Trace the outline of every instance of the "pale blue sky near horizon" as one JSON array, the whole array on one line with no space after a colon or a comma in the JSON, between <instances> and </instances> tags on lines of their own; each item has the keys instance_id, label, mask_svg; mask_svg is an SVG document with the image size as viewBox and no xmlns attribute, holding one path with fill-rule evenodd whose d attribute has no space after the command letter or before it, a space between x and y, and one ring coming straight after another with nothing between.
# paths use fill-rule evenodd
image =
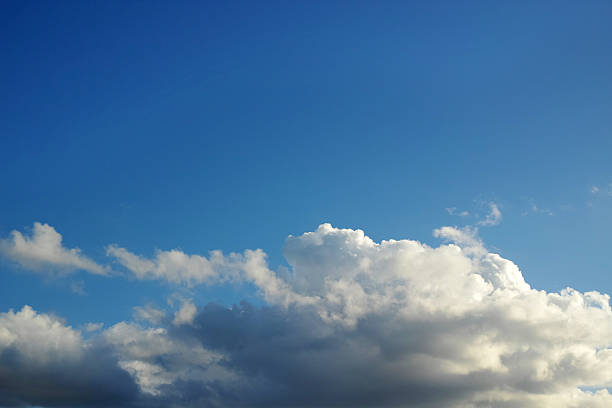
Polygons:
<instances>
[{"instance_id":1,"label":"pale blue sky near horizon","mask_svg":"<svg viewBox=\"0 0 612 408\"><path fill-rule=\"evenodd\" d=\"M150 257L156 249L180 248L187 253L207 255L209 250L238 251L261 247L274 267L283 264L282 249L286 236L311 231L326 221L338 227L363 229L373 240L409 238L439 246L431 231L444 225L476 225L485 218L493 201L504 216L498 225L478 228L486 245L517 264L532 287L555 291L567 287L612 293L609 233L612 228L612 37L610 2L340 2L179 2L63 2L3 2L0 23L2 108L0 112L0 238L7 238L12 230L27 232L35 222L47 223L62 234L66 248L77 247L100 264L110 264L104 248L111 243ZM110 324L130 317L132 307L163 301L179 289L167 284L101 277L79 272L57 279L45 278L5 260L0 261L0 312L28 304L44 312L55 312L76 326L92 319ZM195 293L197 301L236 302L243 298L258 302L250 287L199 287ZM70 288L82 284L84 296Z\"/></svg>"}]
</instances>

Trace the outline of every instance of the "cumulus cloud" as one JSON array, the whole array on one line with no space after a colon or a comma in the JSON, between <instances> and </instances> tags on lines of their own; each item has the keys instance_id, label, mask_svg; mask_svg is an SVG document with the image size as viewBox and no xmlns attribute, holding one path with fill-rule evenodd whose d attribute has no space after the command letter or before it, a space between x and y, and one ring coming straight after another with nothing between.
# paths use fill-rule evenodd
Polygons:
<instances>
[{"instance_id":1,"label":"cumulus cloud","mask_svg":"<svg viewBox=\"0 0 612 408\"><path fill-rule=\"evenodd\" d=\"M0 313L0 406L55 406L120 405L130 403L138 394L138 389L130 375L120 368L105 348L85 343L79 332L66 325L57 317L38 313L28 306L24 306L19 312Z\"/></svg>"},{"instance_id":2,"label":"cumulus cloud","mask_svg":"<svg viewBox=\"0 0 612 408\"><path fill-rule=\"evenodd\" d=\"M142 393L148 396L158 396L163 397L163 393L174 394L170 386L184 382L197 382L201 384L213 383L217 381L234 379L231 373L225 368L217 364L221 360L221 355L215 352L206 350L196 338L173 336L164 328L144 328L132 323L122 322L111 327L103 333L102 338L107 345L111 346L121 368L130 373L139 386Z\"/></svg>"},{"instance_id":3,"label":"cumulus cloud","mask_svg":"<svg viewBox=\"0 0 612 408\"><path fill-rule=\"evenodd\" d=\"M159 255L149 260L121 250L127 268L146 277L187 284L212 284L226 280L247 280L257 287L267 304L259 308L245 303L231 307L210 304L198 310L191 302L185 302L172 319L157 319L158 327L144 327L131 322L119 322L84 342L78 333L56 320L24 308L24 316L36 316L63 336L58 343L53 335L31 338L10 326L16 315L11 312L0 323L0 347L8 347L36 362L46 355L58 355L78 366L90 347L105 351L110 360L139 387L139 396L116 406L237 407L397 406L466 408L489 407L606 407L612 405L612 397L605 388L612 386L612 313L608 296L595 291L582 293L570 288L557 293L534 289L526 281L515 263L487 250L474 229L440 228L434 234L446 242L436 248L414 240L371 240L362 230L340 229L325 223L312 232L287 238L284 253L291 269L281 277L267 266L263 251L205 257L197 261L204 271L183 269L195 255L179 255L171 270ZM48 353L56 346L64 353Z\"/></svg>"},{"instance_id":4,"label":"cumulus cloud","mask_svg":"<svg viewBox=\"0 0 612 408\"><path fill-rule=\"evenodd\" d=\"M82 254L79 248L65 248L62 243L62 235L55 230L51 225L35 222L31 236L27 236L14 229L8 238L0 240L0 255L18 264L24 268L35 271L50 273L66 273L77 270L83 270L94 274L107 275L107 269Z\"/></svg>"}]
</instances>

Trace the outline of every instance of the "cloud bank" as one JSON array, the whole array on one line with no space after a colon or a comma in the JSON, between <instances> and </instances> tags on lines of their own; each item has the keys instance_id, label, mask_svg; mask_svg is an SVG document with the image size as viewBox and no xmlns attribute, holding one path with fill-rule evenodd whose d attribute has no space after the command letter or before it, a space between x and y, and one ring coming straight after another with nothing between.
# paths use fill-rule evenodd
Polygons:
<instances>
[{"instance_id":1,"label":"cloud bank","mask_svg":"<svg viewBox=\"0 0 612 408\"><path fill-rule=\"evenodd\" d=\"M269 268L262 250L227 255L213 251L208 257L160 250L152 260L118 247L109 247L109 254L138 278L163 280L173 284L194 285L246 280L256 285L267 305L259 308L246 303L229 307L212 303L198 308L188 300L174 313L143 307L134 310L144 323L120 322L104 330L95 331L87 338L52 316L38 314L28 307L0 316L1 405L34 404L48 406L86 406L263 407L406 407L443 407L460 408L495 407L612 407L612 397L605 388L612 386L612 312L607 294L566 289L557 294L531 288L515 263L487 250L473 229L439 228L434 234L447 242L435 248L411 239L375 242L359 230L339 229L325 223L312 232L287 238L284 253L290 266L289 273L277 273ZM84 388L87 383L101 385L86 400ZM96 358L105 360L91 372L84 371ZM61 398L41 391L52 387ZM28 387L34 381L43 387Z\"/></svg>"}]
</instances>

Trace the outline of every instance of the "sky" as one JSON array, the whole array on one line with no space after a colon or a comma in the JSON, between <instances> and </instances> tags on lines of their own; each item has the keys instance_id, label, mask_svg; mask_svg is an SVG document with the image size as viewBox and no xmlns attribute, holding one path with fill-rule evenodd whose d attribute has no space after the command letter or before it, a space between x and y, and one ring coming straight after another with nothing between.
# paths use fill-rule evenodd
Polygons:
<instances>
[{"instance_id":1,"label":"sky","mask_svg":"<svg viewBox=\"0 0 612 408\"><path fill-rule=\"evenodd\" d=\"M396 406L469 408L484 407L604 407L612 405L612 337L610 231L612 227L612 5L609 1L251 2L4 1L0 15L0 321L0 406L81 407L249 407Z\"/></svg>"}]
</instances>

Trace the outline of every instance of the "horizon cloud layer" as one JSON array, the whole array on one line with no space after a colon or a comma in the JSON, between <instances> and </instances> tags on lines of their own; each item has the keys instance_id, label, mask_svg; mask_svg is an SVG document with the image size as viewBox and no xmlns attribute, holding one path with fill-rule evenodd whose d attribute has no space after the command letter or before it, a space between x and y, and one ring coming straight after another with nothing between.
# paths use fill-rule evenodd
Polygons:
<instances>
[{"instance_id":1,"label":"horizon cloud layer","mask_svg":"<svg viewBox=\"0 0 612 408\"><path fill-rule=\"evenodd\" d=\"M612 313L608 295L593 291L584 293L568 288L556 294L531 288L514 262L488 251L473 228L442 227L433 234L447 242L437 247L406 239L375 242L360 230L340 229L324 223L314 231L287 238L283 253L290 266L289 272L270 270L263 250L246 250L243 254L212 252L207 256L186 254L179 250L159 251L150 260L117 246L109 246L106 253L139 279L153 279L190 287L248 281L256 287L266 304L258 308L246 303L229 308L215 303L198 307L189 299L174 313L136 305L135 312L140 322L124 321L84 335L50 314L38 313L27 305L20 311L0 314L0 367L0 405L80 406L273 407L363 406L474 407L611 407L612 397L605 388L612 386ZM101 389L92 395L82 391L87 384L99 384Z\"/></svg>"}]
</instances>

